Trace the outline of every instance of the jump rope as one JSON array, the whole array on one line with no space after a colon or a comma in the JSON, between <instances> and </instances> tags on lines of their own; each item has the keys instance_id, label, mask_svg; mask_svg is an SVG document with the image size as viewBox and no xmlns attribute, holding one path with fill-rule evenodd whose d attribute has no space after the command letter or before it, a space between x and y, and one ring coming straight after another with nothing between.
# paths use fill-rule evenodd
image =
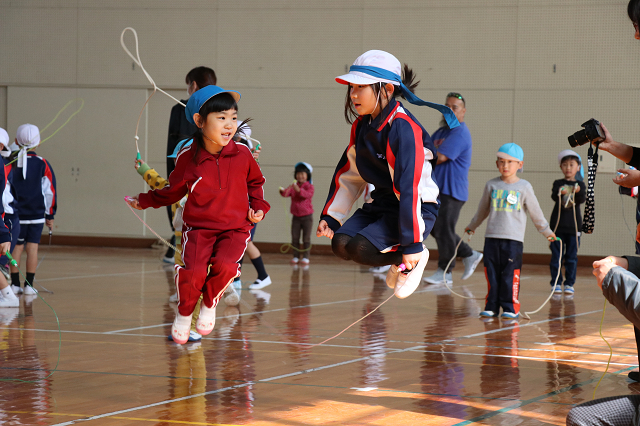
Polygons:
<instances>
[{"instance_id":1,"label":"jump rope","mask_svg":"<svg viewBox=\"0 0 640 426\"><path fill-rule=\"evenodd\" d=\"M135 140L137 155L136 159L141 160L138 142L138 131L140 122L143 112L152 96L158 91L166 95L181 105L185 107L187 106L183 103L158 87L155 82L143 66L139 54L138 38L137 33L133 27L126 27L121 34L120 40L123 49L132 60L140 67L147 78L154 88L154 90L145 102L139 115L136 126ZM364 316L347 327L337 334L319 343L307 347L309 349L326 343L336 338L355 325L360 322L380 308L383 305L393 298L395 294L393 294ZM128 202L133 201L132 197L125 197L128 207L132 212L144 225L148 229L161 241L166 245L181 253L179 249L170 243L151 228L135 211ZM530 319L529 314L534 314L540 311L546 305L553 295L559 278L561 266L561 260L562 256L560 256L559 261L558 273L554 285L550 294L543 304L537 310L523 313L524 319ZM136 50L136 57L131 53L124 43L124 36L127 31L131 31L134 35ZM603 315L600 327L600 336L606 342L610 349L610 355L607 367L596 387L594 391L594 397L601 380L606 375L613 352L611 347L602 334L602 325L604 321L604 308ZM295 248L292 244L286 243L281 246L280 251L284 253L288 252L289 248L302 252L310 250L311 246L306 249ZM477 298L464 296L457 293L450 287L444 278L445 285L452 293L462 298L467 299L483 300L485 298ZM463 240L461 238L455 250L454 255L447 265L444 274L457 255L458 249ZM246 138L257 143L255 150L260 150L260 142L254 138L248 137ZM402 264L397 268L401 272L407 268ZM562 253L562 241L558 238L555 239L560 242L560 253ZM573 206L575 221L575 203ZM470 233L467 241L470 241L471 235Z\"/></svg>"}]
</instances>

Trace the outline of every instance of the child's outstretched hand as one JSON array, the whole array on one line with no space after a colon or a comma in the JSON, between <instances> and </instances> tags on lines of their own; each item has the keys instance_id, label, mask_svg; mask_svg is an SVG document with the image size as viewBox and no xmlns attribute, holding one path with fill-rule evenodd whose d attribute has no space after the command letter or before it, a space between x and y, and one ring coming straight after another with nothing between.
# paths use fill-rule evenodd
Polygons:
<instances>
[{"instance_id":1,"label":"child's outstretched hand","mask_svg":"<svg viewBox=\"0 0 640 426\"><path fill-rule=\"evenodd\" d=\"M467 227L464 232L469 235L472 235L476 232Z\"/></svg>"},{"instance_id":2,"label":"child's outstretched hand","mask_svg":"<svg viewBox=\"0 0 640 426\"><path fill-rule=\"evenodd\" d=\"M548 241L552 242L556 241L557 237L556 237L555 233L552 233L548 238L547 236Z\"/></svg>"},{"instance_id":3,"label":"child's outstretched hand","mask_svg":"<svg viewBox=\"0 0 640 426\"><path fill-rule=\"evenodd\" d=\"M132 208L140 210L143 210L140 206L139 204L138 195L134 196L127 196L126 195L125 200Z\"/></svg>"},{"instance_id":4,"label":"child's outstretched hand","mask_svg":"<svg viewBox=\"0 0 640 426\"><path fill-rule=\"evenodd\" d=\"M263 219L264 215L263 211L261 210L255 211L251 208L250 207L247 218L253 223L257 223L261 221Z\"/></svg>"},{"instance_id":5,"label":"child's outstretched hand","mask_svg":"<svg viewBox=\"0 0 640 426\"><path fill-rule=\"evenodd\" d=\"M137 159L133 161L135 161L135 165L134 166L136 170L138 170L144 162L144 161L140 159Z\"/></svg>"},{"instance_id":6,"label":"child's outstretched hand","mask_svg":"<svg viewBox=\"0 0 640 426\"><path fill-rule=\"evenodd\" d=\"M332 231L325 220L321 220L319 223L316 234L318 238L324 236L329 238L333 238L334 234L333 229Z\"/></svg>"}]
</instances>

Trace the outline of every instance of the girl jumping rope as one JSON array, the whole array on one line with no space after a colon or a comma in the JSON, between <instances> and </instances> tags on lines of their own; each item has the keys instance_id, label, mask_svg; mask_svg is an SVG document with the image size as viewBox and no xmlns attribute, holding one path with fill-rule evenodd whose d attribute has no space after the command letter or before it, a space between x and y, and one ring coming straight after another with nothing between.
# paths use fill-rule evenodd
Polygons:
<instances>
[{"instance_id":1,"label":"girl jumping rope","mask_svg":"<svg viewBox=\"0 0 640 426\"><path fill-rule=\"evenodd\" d=\"M429 106L442 112L451 129L460 125L449 107L423 101L412 93L417 84L413 71L405 64L404 70L396 57L384 51L371 50L358 57L347 74L336 78L337 83L348 85L345 107L345 119L352 124L350 142L338 164L332 180L328 197L317 230L317 235L332 238L332 251L341 258L372 266L392 265L387 274L386 281L398 298L406 298L416 290L429 257L429 251L421 244L431 231L437 215L439 189L430 175L436 163L435 148L428 133L416 119L396 98L401 96L413 104ZM360 196L368 182L376 187L371 196L373 200L359 209L345 222L353 204Z\"/></svg>"},{"instance_id":2,"label":"girl jumping rope","mask_svg":"<svg viewBox=\"0 0 640 426\"><path fill-rule=\"evenodd\" d=\"M189 194L183 212L182 254L184 266L176 265L176 283L179 301L177 314L171 330L174 341L181 344L188 340L192 313L201 294L203 298L196 327L199 334L208 335L215 326L215 309L226 288L240 273L239 262L243 256L250 237L251 224L262 220L271 206L264 200L263 185L265 180L257 163L248 147L231 141L237 129L237 104L241 94L211 85L200 89L191 96L186 107L186 119L199 128L193 136L194 143L180 151L176 160L176 166L169 178L169 186L133 197L127 197L127 201L133 208L144 209L150 207L157 208L173 204Z\"/></svg>"}]
</instances>

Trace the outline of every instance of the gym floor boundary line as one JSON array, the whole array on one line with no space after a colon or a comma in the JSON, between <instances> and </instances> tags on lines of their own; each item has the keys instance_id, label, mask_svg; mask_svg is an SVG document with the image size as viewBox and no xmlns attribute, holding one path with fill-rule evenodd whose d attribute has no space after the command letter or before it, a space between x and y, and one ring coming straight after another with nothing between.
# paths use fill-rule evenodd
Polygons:
<instances>
[{"instance_id":1,"label":"gym floor boundary line","mask_svg":"<svg viewBox=\"0 0 640 426\"><path fill-rule=\"evenodd\" d=\"M571 390L580 387L599 381L599 377L597 377L583 382L567 386L563 388L523 401L501 409L497 410L451 425L452 426L464 426L484 420L498 415L503 414L518 408L523 407L531 403L539 401ZM617 375L629 371L636 367L630 367L628 368L616 371L608 374Z\"/></svg>"},{"instance_id":2,"label":"gym floor boundary line","mask_svg":"<svg viewBox=\"0 0 640 426\"><path fill-rule=\"evenodd\" d=\"M432 346L444 346L463 347L488 348L502 350L511 350L511 347L472 345L457 344L448 342L446 343L440 342L424 343L412 341L394 341L391 343L413 345L420 344L425 348ZM143 334L125 333L111 334L107 332L100 332L63 330L62 333L75 334L80 334L135 337L162 338L166 338L165 334ZM517 347L518 351L557 352L580 355L597 356L604 356L608 357L610 353L570 351L530 347ZM287 341L263 340L251 339L252 343L282 345L291 345L292 343ZM363 346L331 344L328 343L321 346L336 348L347 349L366 349L369 347ZM203 341L222 342L239 342L246 340L215 337L203 337ZM579 362L574 360L559 358L525 357L521 355L521 359L543 360L554 361ZM444 352L439 350L437 351L423 351L423 352L451 354L495 356L499 355L466 353L460 352ZM623 357L636 358L637 354L613 353L617 357ZM39 332L58 332L58 330L38 329L28 329ZM313 343L293 343L302 346L313 346ZM6 327L7 330L23 330L25 329L19 328ZM383 348L387 351L396 350L396 348ZM613 363L620 365L633 365L635 364ZM313 336L317 338L323 338L318 336ZM90 342L93 343L101 343L99 342Z\"/></svg>"}]
</instances>

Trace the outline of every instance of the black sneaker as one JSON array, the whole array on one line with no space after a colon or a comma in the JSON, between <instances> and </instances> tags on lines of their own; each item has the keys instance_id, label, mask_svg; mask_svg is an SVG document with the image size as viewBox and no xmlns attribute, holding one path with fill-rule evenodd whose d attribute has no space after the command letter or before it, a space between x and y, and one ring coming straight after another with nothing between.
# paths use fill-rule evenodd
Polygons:
<instances>
[{"instance_id":1,"label":"black sneaker","mask_svg":"<svg viewBox=\"0 0 640 426\"><path fill-rule=\"evenodd\" d=\"M628 378L633 381L638 382L640 382L640 372L638 371L633 371L628 373Z\"/></svg>"},{"instance_id":2,"label":"black sneaker","mask_svg":"<svg viewBox=\"0 0 640 426\"><path fill-rule=\"evenodd\" d=\"M163 261L167 263L173 263L174 261L175 251L172 247L168 247L167 251L164 256ZM171 245L175 246L176 240L175 233L170 240L171 241L169 241Z\"/></svg>"}]
</instances>

